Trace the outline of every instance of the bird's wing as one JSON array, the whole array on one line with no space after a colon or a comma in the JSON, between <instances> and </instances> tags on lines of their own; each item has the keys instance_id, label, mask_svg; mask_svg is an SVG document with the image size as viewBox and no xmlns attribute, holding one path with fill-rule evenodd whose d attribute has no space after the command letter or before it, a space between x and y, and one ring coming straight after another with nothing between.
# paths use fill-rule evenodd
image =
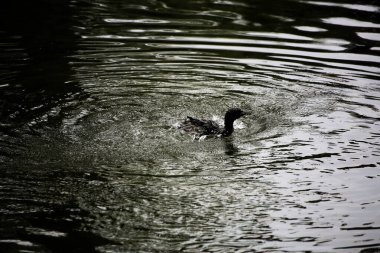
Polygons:
<instances>
[{"instance_id":1,"label":"bird's wing","mask_svg":"<svg viewBox=\"0 0 380 253\"><path fill-rule=\"evenodd\" d=\"M210 135L219 134L221 130L217 123L213 121L209 120L198 119L188 116L185 122L183 123L182 124L180 128L188 132L195 132L199 134L200 135Z\"/></svg>"},{"instance_id":2,"label":"bird's wing","mask_svg":"<svg viewBox=\"0 0 380 253\"><path fill-rule=\"evenodd\" d=\"M198 126L202 127L206 125L207 123L207 121L201 120L188 116L187 115L187 120L192 124L196 126Z\"/></svg>"},{"instance_id":3,"label":"bird's wing","mask_svg":"<svg viewBox=\"0 0 380 253\"><path fill-rule=\"evenodd\" d=\"M219 134L220 132L220 128L218 124L215 121L209 120L207 121L206 122L205 127L204 125L205 130L204 134L210 135L213 134Z\"/></svg>"}]
</instances>

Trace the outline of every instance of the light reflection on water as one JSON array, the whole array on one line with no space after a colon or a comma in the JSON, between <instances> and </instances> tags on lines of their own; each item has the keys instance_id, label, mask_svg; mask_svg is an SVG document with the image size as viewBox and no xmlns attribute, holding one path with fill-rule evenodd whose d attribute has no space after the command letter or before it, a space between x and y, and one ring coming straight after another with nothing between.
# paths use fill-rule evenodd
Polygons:
<instances>
[{"instance_id":1,"label":"light reflection on water","mask_svg":"<svg viewBox=\"0 0 380 253\"><path fill-rule=\"evenodd\" d=\"M40 251L87 252L97 250L103 252L251 252L355 252L376 251L380 247L379 148L379 29L378 25L379 7L373 2L367 5L311 1L218 1L181 3L172 1L114 1L90 3L72 1L69 8L59 9L68 17L67 28L53 25L43 32L34 28L38 21L28 24L35 37L19 26L1 26L3 58L0 89L4 96L0 125L1 197L0 246L9 251ZM238 122L232 138L194 141L173 127L188 116L208 117L222 123L225 109L237 106L252 113ZM66 38L59 47L51 46L53 37ZM15 15L23 7L12 7Z\"/></svg>"}]
</instances>

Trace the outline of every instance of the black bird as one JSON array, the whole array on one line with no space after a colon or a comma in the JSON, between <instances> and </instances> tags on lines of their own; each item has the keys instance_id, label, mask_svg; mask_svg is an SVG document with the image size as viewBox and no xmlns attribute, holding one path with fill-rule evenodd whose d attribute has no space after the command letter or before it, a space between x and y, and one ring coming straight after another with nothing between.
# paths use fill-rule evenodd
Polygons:
<instances>
[{"instance_id":1,"label":"black bird","mask_svg":"<svg viewBox=\"0 0 380 253\"><path fill-rule=\"evenodd\" d=\"M224 120L224 128L220 127L217 123L211 120L198 119L188 116L186 120L178 127L186 132L191 132L197 134L199 137L204 136L219 136L226 137L231 135L234 131L233 124L235 120L247 114L247 112L245 112L239 108L231 108L226 112Z\"/></svg>"}]
</instances>

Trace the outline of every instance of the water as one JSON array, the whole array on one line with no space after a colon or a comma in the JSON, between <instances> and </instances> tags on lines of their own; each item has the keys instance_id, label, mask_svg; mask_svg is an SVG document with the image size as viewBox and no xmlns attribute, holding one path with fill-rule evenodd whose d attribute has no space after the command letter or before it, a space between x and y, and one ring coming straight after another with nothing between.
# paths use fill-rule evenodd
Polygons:
<instances>
[{"instance_id":1,"label":"water","mask_svg":"<svg viewBox=\"0 0 380 253\"><path fill-rule=\"evenodd\" d=\"M19 0L7 4L1 9L0 44L1 51L0 76L1 107L0 130L0 248L5 252L313 252L380 252L380 141L380 21L380 7L378 1L343 2L339 1L260 1L236 0L188 1L122 0L27 2ZM221 122L226 108L237 106L250 111L250 115L236 122L236 130L231 138L193 141L191 136L181 134L174 126L189 116L208 117Z\"/></svg>"}]
</instances>

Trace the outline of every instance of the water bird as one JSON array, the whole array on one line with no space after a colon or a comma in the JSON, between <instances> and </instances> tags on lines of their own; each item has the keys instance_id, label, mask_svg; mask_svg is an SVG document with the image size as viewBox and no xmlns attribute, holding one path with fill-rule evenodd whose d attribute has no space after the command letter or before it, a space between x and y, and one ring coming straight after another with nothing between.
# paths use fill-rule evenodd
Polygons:
<instances>
[{"instance_id":1,"label":"water bird","mask_svg":"<svg viewBox=\"0 0 380 253\"><path fill-rule=\"evenodd\" d=\"M224 127L219 126L215 121L210 120L198 119L188 116L184 122L180 124L179 129L180 129L186 132L193 133L199 138L216 137L228 137L233 133L234 129L233 124L235 120L240 118L249 113L239 108L229 108L225 114L224 121Z\"/></svg>"}]
</instances>

